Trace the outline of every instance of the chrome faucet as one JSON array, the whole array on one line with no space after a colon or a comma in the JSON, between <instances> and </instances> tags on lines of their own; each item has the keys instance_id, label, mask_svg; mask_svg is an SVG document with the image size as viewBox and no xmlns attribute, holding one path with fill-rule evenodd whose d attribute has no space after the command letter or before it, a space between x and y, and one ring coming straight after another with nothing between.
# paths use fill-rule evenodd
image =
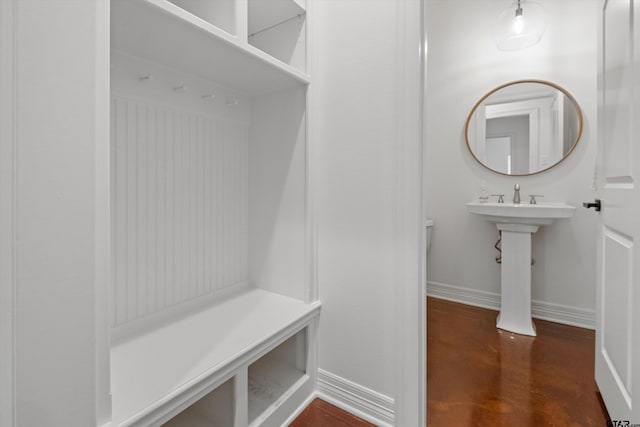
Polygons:
<instances>
[{"instance_id":1,"label":"chrome faucet","mask_svg":"<svg viewBox=\"0 0 640 427\"><path fill-rule=\"evenodd\" d=\"M515 204L519 204L521 203L520 194L520 188L519 184L515 184L514 189L513 203Z\"/></svg>"}]
</instances>

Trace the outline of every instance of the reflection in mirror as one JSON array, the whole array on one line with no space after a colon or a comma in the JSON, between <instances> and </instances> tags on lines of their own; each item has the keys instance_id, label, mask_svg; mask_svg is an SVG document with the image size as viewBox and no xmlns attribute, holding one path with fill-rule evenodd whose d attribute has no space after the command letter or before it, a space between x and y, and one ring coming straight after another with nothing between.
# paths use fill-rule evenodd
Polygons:
<instances>
[{"instance_id":1,"label":"reflection in mirror","mask_svg":"<svg viewBox=\"0 0 640 427\"><path fill-rule=\"evenodd\" d=\"M483 97L473 108L466 122L466 135L467 145L474 158L486 167L496 172L507 175L527 175L541 172L554 166L567 157L577 144L582 131L582 113L575 99L566 91L553 83L536 80L523 80L505 84L493 90Z\"/></svg>"}]
</instances>

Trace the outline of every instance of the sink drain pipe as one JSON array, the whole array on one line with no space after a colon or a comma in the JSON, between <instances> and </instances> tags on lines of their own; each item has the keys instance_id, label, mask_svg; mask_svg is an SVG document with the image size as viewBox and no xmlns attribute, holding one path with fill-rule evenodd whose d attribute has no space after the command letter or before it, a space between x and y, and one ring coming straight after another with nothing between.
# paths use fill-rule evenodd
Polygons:
<instances>
[{"instance_id":1,"label":"sink drain pipe","mask_svg":"<svg viewBox=\"0 0 640 427\"><path fill-rule=\"evenodd\" d=\"M502 232L503 231L499 230L499 237L494 246L494 247L499 253L495 258L496 263L501 264L502 260L501 242L502 236ZM535 263L535 259L531 258L531 265L533 266Z\"/></svg>"}]
</instances>

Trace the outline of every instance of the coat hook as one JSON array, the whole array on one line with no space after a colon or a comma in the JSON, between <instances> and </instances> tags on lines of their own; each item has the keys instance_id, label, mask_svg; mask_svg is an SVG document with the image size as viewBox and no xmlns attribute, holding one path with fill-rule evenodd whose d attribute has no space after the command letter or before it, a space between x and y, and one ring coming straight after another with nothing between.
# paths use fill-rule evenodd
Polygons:
<instances>
[{"instance_id":1,"label":"coat hook","mask_svg":"<svg viewBox=\"0 0 640 427\"><path fill-rule=\"evenodd\" d=\"M179 84L181 85L174 86L173 89L175 91L183 91L187 89L187 86L183 84Z\"/></svg>"},{"instance_id":2,"label":"coat hook","mask_svg":"<svg viewBox=\"0 0 640 427\"><path fill-rule=\"evenodd\" d=\"M211 100L215 98L216 97L215 94L211 93L207 94L205 94L201 96L203 99L207 100Z\"/></svg>"},{"instance_id":3,"label":"coat hook","mask_svg":"<svg viewBox=\"0 0 640 427\"><path fill-rule=\"evenodd\" d=\"M147 75L140 76L139 79L140 81L144 81L153 80L153 75L149 74L145 74Z\"/></svg>"}]
</instances>

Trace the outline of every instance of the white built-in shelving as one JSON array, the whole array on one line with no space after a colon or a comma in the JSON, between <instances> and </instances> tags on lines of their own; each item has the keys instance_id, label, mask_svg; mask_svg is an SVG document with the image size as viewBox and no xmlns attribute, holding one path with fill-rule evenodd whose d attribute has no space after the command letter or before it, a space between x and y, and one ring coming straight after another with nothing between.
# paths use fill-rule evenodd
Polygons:
<instances>
[{"instance_id":1,"label":"white built-in shelving","mask_svg":"<svg viewBox=\"0 0 640 427\"><path fill-rule=\"evenodd\" d=\"M236 35L236 4L235 0L215 0L211 1L195 0L168 0L173 4L201 19L223 30L232 35Z\"/></svg>"},{"instance_id":2,"label":"white built-in shelving","mask_svg":"<svg viewBox=\"0 0 640 427\"><path fill-rule=\"evenodd\" d=\"M306 35L306 10L301 2L293 0L272 0L268 1L258 0L248 0L248 40L250 44L298 70L305 71Z\"/></svg>"},{"instance_id":3,"label":"white built-in shelving","mask_svg":"<svg viewBox=\"0 0 640 427\"><path fill-rule=\"evenodd\" d=\"M315 379L315 335L320 309L310 278L312 229L309 208L309 158L307 132L307 3L299 0L111 0L111 170L112 280L110 295L112 426L201 426L236 427L280 425L311 394Z\"/></svg>"},{"instance_id":4,"label":"white built-in shelving","mask_svg":"<svg viewBox=\"0 0 640 427\"><path fill-rule=\"evenodd\" d=\"M199 76L245 92L252 96L310 82L304 71L280 60L249 43L246 36L233 35L209 21L202 18L204 14L199 10L188 11L167 0L112 0L112 49L125 52ZM209 3L200 1L183 2L187 5ZM299 3L292 0L285 0L294 4L299 9Z\"/></svg>"},{"instance_id":5,"label":"white built-in shelving","mask_svg":"<svg viewBox=\"0 0 640 427\"><path fill-rule=\"evenodd\" d=\"M249 386L244 389L253 390L253 395L238 401L250 401L249 409L265 394L274 395L269 383L277 383L276 394L283 393L304 377L306 370L306 357L301 356L306 350L300 350L300 337L294 334L305 328L320 309L319 303L309 304L259 289L239 293L210 307L115 343L112 349L112 384L114 425L151 425L167 419L232 377L240 370L249 370L249 375L262 382L261 386ZM277 343L292 334L294 342L287 341L273 352L259 358L266 345ZM275 401L268 401L251 412L254 419Z\"/></svg>"},{"instance_id":6,"label":"white built-in shelving","mask_svg":"<svg viewBox=\"0 0 640 427\"><path fill-rule=\"evenodd\" d=\"M233 412L228 409L234 407L234 383L233 379L229 379L184 410L162 426L165 427L234 427L234 421Z\"/></svg>"},{"instance_id":7,"label":"white built-in shelving","mask_svg":"<svg viewBox=\"0 0 640 427\"><path fill-rule=\"evenodd\" d=\"M254 425L259 425L262 420L267 417L270 409L292 389L308 380L306 373L307 365L307 330L301 330L251 364L248 368L248 421Z\"/></svg>"}]
</instances>

